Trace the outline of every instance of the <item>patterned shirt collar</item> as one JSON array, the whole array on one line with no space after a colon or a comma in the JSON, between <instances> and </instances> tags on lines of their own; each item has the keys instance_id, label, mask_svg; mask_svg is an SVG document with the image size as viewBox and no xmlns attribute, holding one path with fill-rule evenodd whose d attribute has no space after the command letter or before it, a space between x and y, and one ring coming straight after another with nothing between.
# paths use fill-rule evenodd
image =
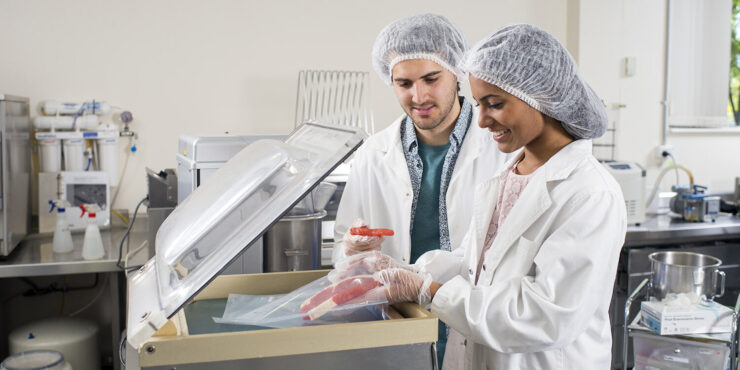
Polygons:
<instances>
[{"instance_id":1,"label":"patterned shirt collar","mask_svg":"<svg viewBox=\"0 0 740 370\"><path fill-rule=\"evenodd\" d=\"M470 123L473 111L471 103L464 97L460 97L461 109L453 130L451 133L449 138L451 146L451 150L459 151ZM418 151L418 142L413 123L410 117L406 116L401 125L401 139L403 147L406 151L414 153Z\"/></svg>"}]
</instances>

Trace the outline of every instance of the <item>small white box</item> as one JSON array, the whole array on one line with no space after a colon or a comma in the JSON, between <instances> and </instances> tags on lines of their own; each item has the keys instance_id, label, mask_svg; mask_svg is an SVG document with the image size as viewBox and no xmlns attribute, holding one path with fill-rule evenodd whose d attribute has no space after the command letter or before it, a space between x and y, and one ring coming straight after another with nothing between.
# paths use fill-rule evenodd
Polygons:
<instances>
[{"instance_id":1,"label":"small white box","mask_svg":"<svg viewBox=\"0 0 740 370\"><path fill-rule=\"evenodd\" d=\"M685 334L712 333L726 333L731 332L731 327L733 311L729 308L715 302L710 301L686 306L667 306L660 302L642 302L641 307L642 319L642 323L658 334L662 335Z\"/></svg>"}]
</instances>

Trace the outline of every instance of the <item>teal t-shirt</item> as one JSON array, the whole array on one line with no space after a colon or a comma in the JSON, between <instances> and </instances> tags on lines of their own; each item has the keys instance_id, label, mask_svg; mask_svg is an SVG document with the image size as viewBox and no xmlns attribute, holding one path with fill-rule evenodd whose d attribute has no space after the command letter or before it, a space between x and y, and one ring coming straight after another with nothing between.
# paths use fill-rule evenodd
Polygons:
<instances>
[{"instance_id":1,"label":"teal t-shirt","mask_svg":"<svg viewBox=\"0 0 740 370\"><path fill-rule=\"evenodd\" d=\"M449 148L450 144L438 146L427 145L419 142L418 152L423 164L423 170L411 233L411 254L410 262L414 263L420 256L428 251L440 249L440 218L439 214L440 206L440 189L441 177L444 161ZM438 360L438 368L440 368L444 357L447 339L447 329L443 323L439 321L437 348Z\"/></svg>"},{"instance_id":2,"label":"teal t-shirt","mask_svg":"<svg viewBox=\"0 0 740 370\"><path fill-rule=\"evenodd\" d=\"M410 262L414 263L421 255L428 251L440 249L440 217L439 213L440 207L440 189L441 177L444 161L450 144L438 146L428 145L418 142L418 152L423 164L423 170L417 203L414 215L414 220L411 230L411 249Z\"/></svg>"}]
</instances>

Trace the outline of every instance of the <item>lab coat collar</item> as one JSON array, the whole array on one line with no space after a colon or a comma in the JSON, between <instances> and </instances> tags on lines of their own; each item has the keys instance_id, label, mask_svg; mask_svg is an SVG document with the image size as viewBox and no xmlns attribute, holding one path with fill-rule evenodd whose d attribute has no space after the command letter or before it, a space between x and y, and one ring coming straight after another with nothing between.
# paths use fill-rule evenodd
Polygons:
<instances>
[{"instance_id":1,"label":"lab coat collar","mask_svg":"<svg viewBox=\"0 0 740 370\"><path fill-rule=\"evenodd\" d=\"M504 222L500 227L484 262L487 266L488 271L494 271L508 250L531 225L551 207L552 201L547 183L566 179L578 165L591 154L592 145L590 140L578 140L569 144L558 152L537 170L520 196ZM501 176L504 171L510 170L520 156L516 154L494 178L480 185L477 190L476 199L481 199L475 203L477 252L476 259L476 265L481 252L490 221L499 195ZM481 284L487 284L482 278Z\"/></svg>"}]
</instances>

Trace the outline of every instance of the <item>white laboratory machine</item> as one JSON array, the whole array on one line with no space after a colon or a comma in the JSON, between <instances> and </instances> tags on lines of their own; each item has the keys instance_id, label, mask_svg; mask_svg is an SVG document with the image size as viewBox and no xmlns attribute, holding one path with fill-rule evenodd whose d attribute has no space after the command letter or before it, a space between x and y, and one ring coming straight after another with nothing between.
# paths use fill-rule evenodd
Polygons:
<instances>
[{"instance_id":1,"label":"white laboratory machine","mask_svg":"<svg viewBox=\"0 0 740 370\"><path fill-rule=\"evenodd\" d=\"M96 220L99 227L110 226L110 205L111 197L110 184L107 172L97 171L83 171L73 172L64 171L55 173L39 172L39 201L38 205L39 221L39 233L53 232L57 223L56 215L50 209L49 201L65 200L70 205L66 208L67 220L69 224L70 230L84 230L89 222L86 218L81 217L82 211L78 206L88 204L96 204L100 209L96 216Z\"/></svg>"},{"instance_id":2,"label":"white laboratory machine","mask_svg":"<svg viewBox=\"0 0 740 370\"><path fill-rule=\"evenodd\" d=\"M603 164L606 168L618 182L622 190L627 212L627 220L629 225L639 225L645 221L645 213L646 171L639 164L631 162L608 162Z\"/></svg>"},{"instance_id":3,"label":"white laboratory machine","mask_svg":"<svg viewBox=\"0 0 740 370\"><path fill-rule=\"evenodd\" d=\"M200 369L204 368L265 369L338 369L352 363L357 370L394 367L409 369L432 368L438 323L431 314L418 305L406 303L389 312L389 320L363 321L343 320L343 324L303 325L280 329L244 326L214 327L213 317L224 312L219 305L213 312L197 311L200 303L225 302L230 293L253 294L274 294L288 292L325 275L326 271L302 271L247 275L217 276L225 267L299 203L340 163L359 147L366 135L361 130L306 122L284 141L262 140L247 146L214 174L221 181L207 181L176 207L158 231L155 256L127 278L127 369Z\"/></svg>"},{"instance_id":4,"label":"white laboratory machine","mask_svg":"<svg viewBox=\"0 0 740 370\"><path fill-rule=\"evenodd\" d=\"M31 163L30 134L31 129L28 98L0 94L0 209L0 256L8 256L29 231L30 215L29 198L31 179Z\"/></svg>"}]
</instances>

